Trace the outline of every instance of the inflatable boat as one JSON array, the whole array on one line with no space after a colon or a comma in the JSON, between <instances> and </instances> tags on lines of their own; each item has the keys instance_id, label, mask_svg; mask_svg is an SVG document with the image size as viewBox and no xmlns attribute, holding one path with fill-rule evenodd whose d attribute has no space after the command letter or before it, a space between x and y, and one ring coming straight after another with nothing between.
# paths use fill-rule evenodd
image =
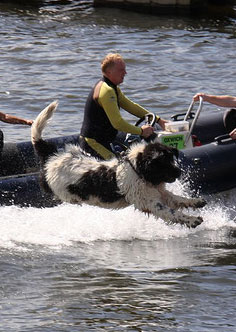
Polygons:
<instances>
[{"instance_id":1,"label":"inflatable boat","mask_svg":"<svg viewBox=\"0 0 236 332\"><path fill-rule=\"evenodd\" d=\"M187 186L191 194L195 195L202 194L213 194L218 193L232 189L236 187L236 140L232 140L225 129L223 121L224 112L220 112L217 109L217 112L211 114L203 115L198 119L192 133L195 140L197 137L197 146L180 150L179 161L183 172L182 180Z\"/></svg>"},{"instance_id":2,"label":"inflatable boat","mask_svg":"<svg viewBox=\"0 0 236 332\"><path fill-rule=\"evenodd\" d=\"M31 142L24 142L20 143L5 143L2 151L0 163L0 205L11 205L41 207L52 207L61 203L53 197L53 195L46 193L42 190L39 184L39 162L37 157L34 152L34 149ZM62 149L67 144L78 144L78 135L72 135L70 136L59 137L48 139L47 141L52 142L57 145L58 149Z\"/></svg>"},{"instance_id":3,"label":"inflatable boat","mask_svg":"<svg viewBox=\"0 0 236 332\"><path fill-rule=\"evenodd\" d=\"M214 112L206 114L200 114L202 107L202 102L201 100L197 112L192 112L193 102L186 113L172 116L169 126L165 131L156 131L161 143L179 148L179 164L182 169L182 176L181 181L192 196L213 194L229 190L236 187L236 140L232 140L227 133L223 119L225 113L218 110ZM0 167L0 205L12 205L42 207L51 207L61 203L51 195L42 191L39 184L39 164L31 142L23 142L18 144L10 143L5 143L2 151ZM78 135L72 135L70 136L58 137L47 140L55 143L59 149L63 149L64 145L69 143L78 144Z\"/></svg>"}]
</instances>

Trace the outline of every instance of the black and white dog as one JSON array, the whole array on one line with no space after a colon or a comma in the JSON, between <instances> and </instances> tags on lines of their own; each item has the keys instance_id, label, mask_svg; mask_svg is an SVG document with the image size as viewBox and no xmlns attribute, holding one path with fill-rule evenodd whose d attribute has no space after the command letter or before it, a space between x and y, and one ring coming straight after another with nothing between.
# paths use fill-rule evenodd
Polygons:
<instances>
[{"instance_id":1,"label":"black and white dog","mask_svg":"<svg viewBox=\"0 0 236 332\"><path fill-rule=\"evenodd\" d=\"M132 205L137 209L146 213L151 214L168 222L177 223L191 227L196 227L202 223L202 218L184 214L176 209L189 207L196 208L205 206L205 201L199 198L188 198L177 196L165 189L165 183L173 183L180 175L180 169L175 165L174 157L178 155L178 151L172 148L163 145L157 142L146 143L146 142L134 144L128 149L124 157L120 160L116 158L108 161L99 161L92 157L86 156L81 150L79 146L73 145L67 145L64 151L58 152L56 146L42 139L42 132L57 106L57 102L53 102L40 113L32 125L32 130L31 134L32 142L41 162L42 178L45 189L50 191L58 198L62 201L76 204L80 204L84 203L110 209L120 209Z\"/></svg>"}]
</instances>

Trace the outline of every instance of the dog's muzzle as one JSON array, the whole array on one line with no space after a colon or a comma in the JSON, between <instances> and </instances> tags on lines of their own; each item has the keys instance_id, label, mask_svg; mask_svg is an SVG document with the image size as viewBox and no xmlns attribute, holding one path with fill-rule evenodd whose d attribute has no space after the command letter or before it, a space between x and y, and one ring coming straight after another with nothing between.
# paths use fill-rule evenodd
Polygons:
<instances>
[{"instance_id":1,"label":"dog's muzzle","mask_svg":"<svg viewBox=\"0 0 236 332\"><path fill-rule=\"evenodd\" d=\"M169 174L168 179L166 179L166 182L171 183L173 182L180 177L182 172L181 171L180 166L179 168L178 164L176 160L172 165L172 169L170 173Z\"/></svg>"}]
</instances>

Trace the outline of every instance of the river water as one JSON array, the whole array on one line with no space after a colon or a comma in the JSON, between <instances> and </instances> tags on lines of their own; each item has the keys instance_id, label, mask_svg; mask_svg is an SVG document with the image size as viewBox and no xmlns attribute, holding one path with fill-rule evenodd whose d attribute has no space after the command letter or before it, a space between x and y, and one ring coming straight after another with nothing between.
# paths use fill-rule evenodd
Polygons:
<instances>
[{"instance_id":1,"label":"river water","mask_svg":"<svg viewBox=\"0 0 236 332\"><path fill-rule=\"evenodd\" d=\"M236 228L236 190L227 193L206 197L208 205L200 211L189 212L203 216L204 223L196 229L192 230L177 226L166 225L163 221L148 217L130 207L120 211L110 211L88 206L77 207L66 204L52 208L41 209L10 206L0 208L0 331L68 332L77 331L129 331L232 332L236 330L235 305L236 285L235 270ZM0 37L1 111L33 119L52 100L59 99L59 107L44 135L51 137L75 133L80 129L86 97L91 87L100 76L100 61L107 52L121 52L127 63L127 75L121 88L130 98L166 118L175 113L186 111L194 93L201 91L217 94L235 94L235 20L230 18L221 19L155 16L140 14L113 9L93 8L90 1L72 2L34 7L0 3ZM0 123L7 141L29 140L31 130L27 127ZM177 183L169 189L184 194L184 189ZM205 103L203 112L214 112L218 109ZM123 114L130 122L135 119Z\"/></svg>"}]
</instances>

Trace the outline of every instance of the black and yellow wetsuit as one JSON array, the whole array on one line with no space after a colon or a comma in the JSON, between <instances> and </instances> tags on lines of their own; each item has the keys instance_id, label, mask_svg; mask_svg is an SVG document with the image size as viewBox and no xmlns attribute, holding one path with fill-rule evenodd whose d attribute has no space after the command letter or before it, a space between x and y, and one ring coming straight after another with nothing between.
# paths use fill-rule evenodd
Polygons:
<instances>
[{"instance_id":1,"label":"black and yellow wetsuit","mask_svg":"<svg viewBox=\"0 0 236 332\"><path fill-rule=\"evenodd\" d=\"M115 85L107 78L103 76L103 79L98 82L89 94L85 107L84 118L81 130L80 142L81 148L93 155L106 160L112 158L114 155L111 150L110 144L116 137L118 131L134 134L141 135L142 131L141 128L130 124L122 118L120 111L120 107L139 118L141 118L149 112L139 105L133 102L122 93L119 87Z\"/></svg>"}]
</instances>

